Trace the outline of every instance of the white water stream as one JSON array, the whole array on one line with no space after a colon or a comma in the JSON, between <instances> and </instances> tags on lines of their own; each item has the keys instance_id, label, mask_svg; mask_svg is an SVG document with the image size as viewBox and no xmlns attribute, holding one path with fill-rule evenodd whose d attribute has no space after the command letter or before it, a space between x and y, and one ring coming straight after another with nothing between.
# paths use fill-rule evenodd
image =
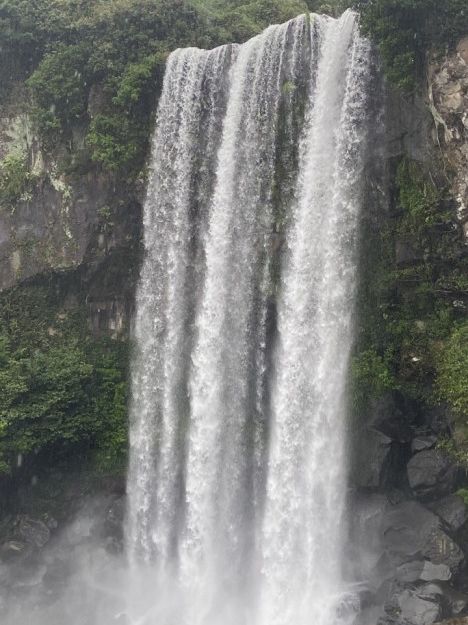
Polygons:
<instances>
[{"instance_id":1,"label":"white water stream","mask_svg":"<svg viewBox=\"0 0 468 625\"><path fill-rule=\"evenodd\" d=\"M132 410L127 545L133 582L128 609L132 625L331 625L346 623L346 587L342 572L346 487L346 379L353 334L352 321L357 265L356 257L362 180L362 156L366 140L369 48L359 35L354 14L348 11L338 20L318 16L302 17L271 28L242 46L225 46L209 52L196 49L177 50L169 58L153 144L152 167L144 220L146 253L138 290L132 387Z\"/></svg>"}]
</instances>

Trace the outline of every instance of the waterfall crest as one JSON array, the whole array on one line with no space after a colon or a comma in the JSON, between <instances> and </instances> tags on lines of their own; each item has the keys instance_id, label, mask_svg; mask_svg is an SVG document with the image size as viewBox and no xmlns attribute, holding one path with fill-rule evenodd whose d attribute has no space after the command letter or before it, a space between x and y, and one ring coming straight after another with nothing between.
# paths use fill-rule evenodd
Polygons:
<instances>
[{"instance_id":1,"label":"waterfall crest","mask_svg":"<svg viewBox=\"0 0 468 625\"><path fill-rule=\"evenodd\" d=\"M306 15L269 29L245 44L220 47L212 51L190 49L174 51L168 62L152 148L152 165L144 218L145 254L138 291L134 336L135 352L132 371L131 442L128 493L127 549L134 572L144 566L146 583L153 589L151 601L128 606L133 623L167 625L331 625L345 622L339 606L344 586L341 562L346 479L345 386L350 351L362 174L362 155L366 139L366 97L369 73L369 45L359 35L354 13L346 12L340 20Z\"/></svg>"}]
</instances>

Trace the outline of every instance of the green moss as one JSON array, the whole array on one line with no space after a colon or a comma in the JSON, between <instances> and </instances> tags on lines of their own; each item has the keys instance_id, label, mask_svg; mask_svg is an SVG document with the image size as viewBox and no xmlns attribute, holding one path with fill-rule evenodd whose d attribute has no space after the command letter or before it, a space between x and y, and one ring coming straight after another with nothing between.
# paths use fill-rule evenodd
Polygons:
<instances>
[{"instance_id":1,"label":"green moss","mask_svg":"<svg viewBox=\"0 0 468 625\"><path fill-rule=\"evenodd\" d=\"M5 157L0 163L0 206L7 208L13 211L18 201L27 198L33 187L35 177L30 171L28 164L26 155L21 152L12 152Z\"/></svg>"}]
</instances>

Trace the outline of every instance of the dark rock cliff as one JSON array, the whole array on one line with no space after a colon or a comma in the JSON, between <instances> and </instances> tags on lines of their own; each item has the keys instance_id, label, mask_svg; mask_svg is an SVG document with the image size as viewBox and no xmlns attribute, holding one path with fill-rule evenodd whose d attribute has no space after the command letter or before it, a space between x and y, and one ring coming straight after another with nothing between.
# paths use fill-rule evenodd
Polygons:
<instances>
[{"instance_id":1,"label":"dark rock cliff","mask_svg":"<svg viewBox=\"0 0 468 625\"><path fill-rule=\"evenodd\" d=\"M142 201L144 194L144 181L126 180L93 166L81 175L79 170L65 172L64 163L70 160L72 152L77 153L84 139L79 128L74 132L73 145L60 147L53 155L44 150L34 128L30 113L31 104L19 86L12 90L11 100L0 110L0 158L10 154L22 154L26 160L31 181L24 193L11 204L0 208L0 291L47 274L67 274L79 286L76 296L86 302L90 326L95 333L124 334L128 331L135 284L138 276Z\"/></svg>"}]
</instances>

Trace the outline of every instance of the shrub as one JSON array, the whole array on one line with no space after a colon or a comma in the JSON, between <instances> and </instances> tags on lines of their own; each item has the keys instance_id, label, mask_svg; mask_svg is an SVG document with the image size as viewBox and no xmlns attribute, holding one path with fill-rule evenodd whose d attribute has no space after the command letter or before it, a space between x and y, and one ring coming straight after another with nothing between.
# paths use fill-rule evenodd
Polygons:
<instances>
[{"instance_id":1,"label":"shrub","mask_svg":"<svg viewBox=\"0 0 468 625\"><path fill-rule=\"evenodd\" d=\"M123 469L126 457L127 436L126 383L128 359L126 343L89 337L83 312L80 308L65 312L59 309L55 285L49 287L30 285L16 288L4 294L0 301L0 386L2 390L0 398L0 473L12 471L19 453L30 459L40 458L46 454L50 462L81 456L90 460L102 471Z\"/></svg>"},{"instance_id":2,"label":"shrub","mask_svg":"<svg viewBox=\"0 0 468 625\"><path fill-rule=\"evenodd\" d=\"M5 157L0 163L0 205L6 207L13 208L16 203L27 194L31 187L33 176L30 172L26 156L21 152L12 152Z\"/></svg>"},{"instance_id":3,"label":"shrub","mask_svg":"<svg viewBox=\"0 0 468 625\"><path fill-rule=\"evenodd\" d=\"M468 13L465 0L404 0L357 0L354 5L361 13L362 30L377 43L381 52L384 68L389 81L401 89L411 92L422 78L426 57L429 51L452 46L468 31Z\"/></svg>"},{"instance_id":4,"label":"shrub","mask_svg":"<svg viewBox=\"0 0 468 625\"><path fill-rule=\"evenodd\" d=\"M449 404L456 415L468 419L468 322L464 322L456 326L447 342L445 343L437 360L437 371L436 384L439 399Z\"/></svg>"}]
</instances>

